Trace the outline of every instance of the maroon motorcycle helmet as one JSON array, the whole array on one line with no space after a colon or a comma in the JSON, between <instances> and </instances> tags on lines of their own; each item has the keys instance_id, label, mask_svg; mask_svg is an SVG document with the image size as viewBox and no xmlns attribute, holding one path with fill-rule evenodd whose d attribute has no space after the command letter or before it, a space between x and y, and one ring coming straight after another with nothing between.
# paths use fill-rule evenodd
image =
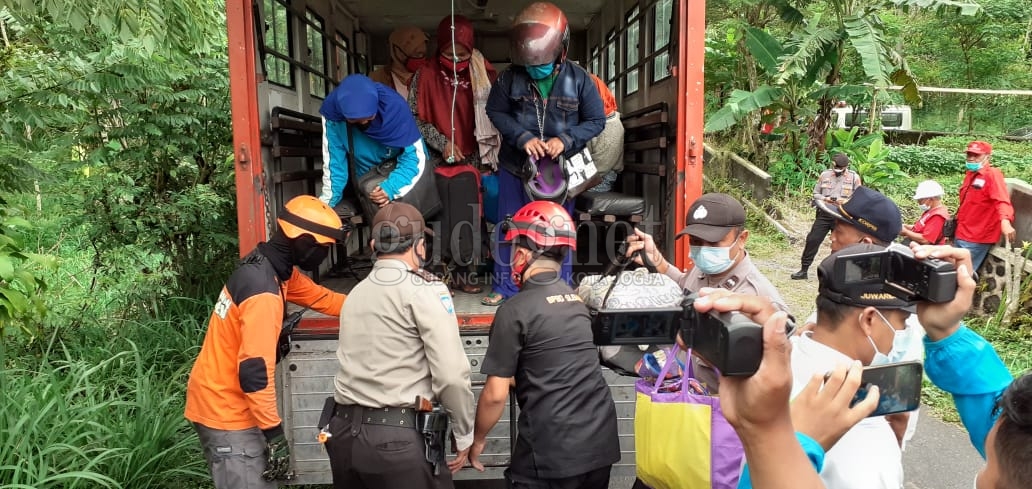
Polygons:
<instances>
[{"instance_id":1,"label":"maroon motorcycle helmet","mask_svg":"<svg viewBox=\"0 0 1032 489\"><path fill-rule=\"evenodd\" d=\"M570 38L568 22L564 13L554 4L547 2L535 2L525 8L515 17L510 35L510 54L512 63L524 67L541 65L563 61L566 56Z\"/></svg>"}]
</instances>

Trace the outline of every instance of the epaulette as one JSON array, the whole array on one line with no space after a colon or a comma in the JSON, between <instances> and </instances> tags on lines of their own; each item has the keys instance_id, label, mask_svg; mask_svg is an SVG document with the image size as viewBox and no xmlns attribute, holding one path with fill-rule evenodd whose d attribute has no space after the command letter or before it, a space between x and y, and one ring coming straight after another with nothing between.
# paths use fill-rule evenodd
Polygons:
<instances>
[{"instance_id":1,"label":"epaulette","mask_svg":"<svg viewBox=\"0 0 1032 489\"><path fill-rule=\"evenodd\" d=\"M427 282L442 282L442 280L436 275L430 272L420 268L421 269L409 270L409 272L421 278Z\"/></svg>"}]
</instances>

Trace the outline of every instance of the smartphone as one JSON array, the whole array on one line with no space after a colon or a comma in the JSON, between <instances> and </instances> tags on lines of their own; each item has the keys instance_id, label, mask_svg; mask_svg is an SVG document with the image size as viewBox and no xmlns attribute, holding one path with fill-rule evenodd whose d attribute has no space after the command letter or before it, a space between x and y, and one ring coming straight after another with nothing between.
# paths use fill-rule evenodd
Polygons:
<instances>
[{"instance_id":1,"label":"smartphone","mask_svg":"<svg viewBox=\"0 0 1032 489\"><path fill-rule=\"evenodd\" d=\"M867 367L863 369L860 386L852 401L851 406L863 400L872 385L878 386L880 396L878 407L868 417L873 417L902 412L912 411L918 408L920 404L923 373L923 368L921 362L911 361Z\"/></svg>"}]
</instances>

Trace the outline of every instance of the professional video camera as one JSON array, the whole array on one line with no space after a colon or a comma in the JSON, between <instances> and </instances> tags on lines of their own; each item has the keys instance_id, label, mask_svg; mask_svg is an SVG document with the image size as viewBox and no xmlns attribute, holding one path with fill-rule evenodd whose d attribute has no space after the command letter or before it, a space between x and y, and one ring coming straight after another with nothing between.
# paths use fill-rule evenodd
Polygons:
<instances>
[{"instance_id":1,"label":"professional video camera","mask_svg":"<svg viewBox=\"0 0 1032 489\"><path fill-rule=\"evenodd\" d=\"M902 245L895 243L883 250L838 256L835 261L833 280L844 287L882 283L886 292L906 301L948 302L954 299L956 292L956 270L953 264L936 258L916 259L910 249Z\"/></svg>"}]
</instances>

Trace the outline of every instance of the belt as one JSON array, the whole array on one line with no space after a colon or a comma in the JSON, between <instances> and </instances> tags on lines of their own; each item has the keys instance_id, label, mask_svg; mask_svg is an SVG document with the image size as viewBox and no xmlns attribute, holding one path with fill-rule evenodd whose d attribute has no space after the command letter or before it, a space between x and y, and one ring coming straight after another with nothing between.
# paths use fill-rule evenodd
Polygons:
<instances>
[{"instance_id":1,"label":"belt","mask_svg":"<svg viewBox=\"0 0 1032 489\"><path fill-rule=\"evenodd\" d=\"M365 407L357 405L345 405L337 403L335 408L334 415L346 419L357 418L363 424L376 425L393 426L417 429L417 411L411 407L395 407L373 408Z\"/></svg>"}]
</instances>

